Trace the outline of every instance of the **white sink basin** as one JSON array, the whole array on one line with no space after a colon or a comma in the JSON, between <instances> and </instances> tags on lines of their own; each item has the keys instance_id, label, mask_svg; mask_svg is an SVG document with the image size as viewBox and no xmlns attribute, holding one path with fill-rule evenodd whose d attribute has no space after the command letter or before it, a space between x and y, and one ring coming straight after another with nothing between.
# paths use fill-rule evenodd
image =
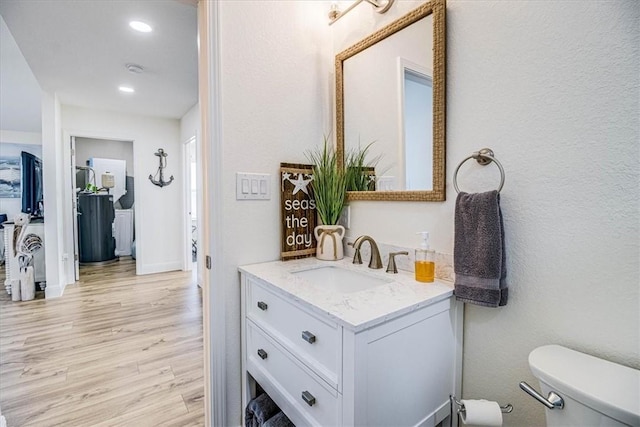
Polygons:
<instances>
[{"instance_id":1,"label":"white sink basin","mask_svg":"<svg viewBox=\"0 0 640 427\"><path fill-rule=\"evenodd\" d=\"M373 288L394 281L390 278L388 279L376 277L372 275L342 268L334 266L326 266L293 272L292 274L306 280L318 288L333 292L342 293L350 293L357 292Z\"/></svg>"}]
</instances>

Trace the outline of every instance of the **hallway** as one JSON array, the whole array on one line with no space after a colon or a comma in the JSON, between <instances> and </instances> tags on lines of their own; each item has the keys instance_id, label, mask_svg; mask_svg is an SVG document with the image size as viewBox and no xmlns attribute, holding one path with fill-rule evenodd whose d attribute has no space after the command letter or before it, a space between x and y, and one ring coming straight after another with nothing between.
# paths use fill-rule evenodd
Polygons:
<instances>
[{"instance_id":1,"label":"hallway","mask_svg":"<svg viewBox=\"0 0 640 427\"><path fill-rule=\"evenodd\" d=\"M10 426L200 426L204 425L202 313L201 290L196 285L191 272L179 271L135 277L135 261L123 257L119 262L103 267L81 267L81 281L67 287L62 298L49 300L39 299L27 302L12 302L4 289L0 289L0 407Z\"/></svg>"}]
</instances>

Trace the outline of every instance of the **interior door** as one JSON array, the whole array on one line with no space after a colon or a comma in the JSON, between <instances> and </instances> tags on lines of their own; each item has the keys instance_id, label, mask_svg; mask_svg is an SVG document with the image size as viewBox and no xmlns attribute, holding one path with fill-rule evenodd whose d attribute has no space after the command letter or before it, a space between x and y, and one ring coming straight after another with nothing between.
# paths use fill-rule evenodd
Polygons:
<instances>
[{"instance_id":1,"label":"interior door","mask_svg":"<svg viewBox=\"0 0 640 427\"><path fill-rule=\"evenodd\" d=\"M76 160L75 149L76 143L75 138L73 135L70 140L71 148L71 178L72 210L73 233L74 251L74 269L75 281L79 281L79 258L78 235L78 220L77 222L78 213L76 185Z\"/></svg>"}]
</instances>

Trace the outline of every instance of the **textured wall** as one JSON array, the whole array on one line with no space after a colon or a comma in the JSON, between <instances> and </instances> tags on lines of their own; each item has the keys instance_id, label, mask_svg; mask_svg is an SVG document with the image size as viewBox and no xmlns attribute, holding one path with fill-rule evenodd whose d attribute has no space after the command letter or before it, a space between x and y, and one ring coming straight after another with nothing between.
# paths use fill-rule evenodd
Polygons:
<instances>
[{"instance_id":1,"label":"textured wall","mask_svg":"<svg viewBox=\"0 0 640 427\"><path fill-rule=\"evenodd\" d=\"M515 405L514 413L505 416L505 426L544 425L543 408L518 389L519 380L535 381L528 369L528 352L543 344L556 343L640 369L639 177L639 4L634 1L593 2L481 1L447 1L448 46L447 71L447 201L443 203L352 203L351 235L370 234L381 241L415 246L417 230L430 229L434 248L443 252L452 252L455 193L451 175L460 160L485 145L494 149L507 174L501 200L507 236L508 281L511 289L509 305L498 310L466 306L463 393L465 398L485 398ZM484 191L497 185L496 167L482 168L469 161L459 176L459 186L466 191Z\"/></svg>"},{"instance_id":2,"label":"textured wall","mask_svg":"<svg viewBox=\"0 0 640 427\"><path fill-rule=\"evenodd\" d=\"M438 203L352 202L352 235L368 233L380 241L409 247L417 243L415 231L430 229L435 250L452 253L455 190L451 186L452 172L460 160L485 145L493 148L506 169L507 181L501 197L506 226L511 299L508 306L494 310L467 306L465 323L464 398L482 397L514 404L515 412L505 417L507 426L543 425L543 409L518 389L518 380L534 381L527 364L527 354L538 345L557 343L639 368L639 171L638 83L639 9L636 1L591 2L477 1L448 1L447 120L447 202ZM303 150L317 144L332 122L333 59L327 47L335 53L421 2L399 2L382 18L364 4L329 28L326 23L327 2L241 2L220 3L222 90L221 94L225 213L224 262L225 287L227 318L227 412L232 425L240 422L239 292L236 265L278 258L279 222L277 192L270 201L235 201L235 171L271 173L274 191L280 186L275 177L279 161L304 161ZM459 175L460 186L467 191L482 191L497 185L497 169L469 164Z\"/></svg>"},{"instance_id":3,"label":"textured wall","mask_svg":"<svg viewBox=\"0 0 640 427\"><path fill-rule=\"evenodd\" d=\"M211 286L225 286L227 377L227 417L230 425L239 425L241 413L240 388L240 297L238 265L280 259L280 192L279 162L305 162L304 151L322 143L323 134L330 131L332 122L329 86L329 64L331 60L331 46L320 41L329 39L322 2L229 1L220 3L221 89L223 181L219 188L223 190L224 216L222 220L224 235L221 245L224 249L224 283ZM272 198L266 201L235 201L235 172L271 173Z\"/></svg>"}]
</instances>

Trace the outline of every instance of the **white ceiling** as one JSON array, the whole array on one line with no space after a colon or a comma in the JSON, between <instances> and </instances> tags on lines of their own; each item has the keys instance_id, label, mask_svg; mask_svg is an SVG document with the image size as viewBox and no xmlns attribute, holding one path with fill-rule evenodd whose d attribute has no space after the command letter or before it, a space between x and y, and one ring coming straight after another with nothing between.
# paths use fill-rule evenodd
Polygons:
<instances>
[{"instance_id":1,"label":"white ceiling","mask_svg":"<svg viewBox=\"0 0 640 427\"><path fill-rule=\"evenodd\" d=\"M197 13L192 1L185 0L0 0L0 13L39 85L44 91L57 93L62 104L168 118L181 118L197 101ZM32 99L34 91L26 70L5 32L6 28L0 22L0 52L1 108L0 128L8 130L34 131L33 126L19 121L29 116L29 107L23 104ZM135 32L127 25L132 20L141 20L150 24L155 31L147 34ZM138 64L146 70L141 74L133 74L124 67L129 63ZM118 92L119 85L130 85L136 89L134 95Z\"/></svg>"}]
</instances>

